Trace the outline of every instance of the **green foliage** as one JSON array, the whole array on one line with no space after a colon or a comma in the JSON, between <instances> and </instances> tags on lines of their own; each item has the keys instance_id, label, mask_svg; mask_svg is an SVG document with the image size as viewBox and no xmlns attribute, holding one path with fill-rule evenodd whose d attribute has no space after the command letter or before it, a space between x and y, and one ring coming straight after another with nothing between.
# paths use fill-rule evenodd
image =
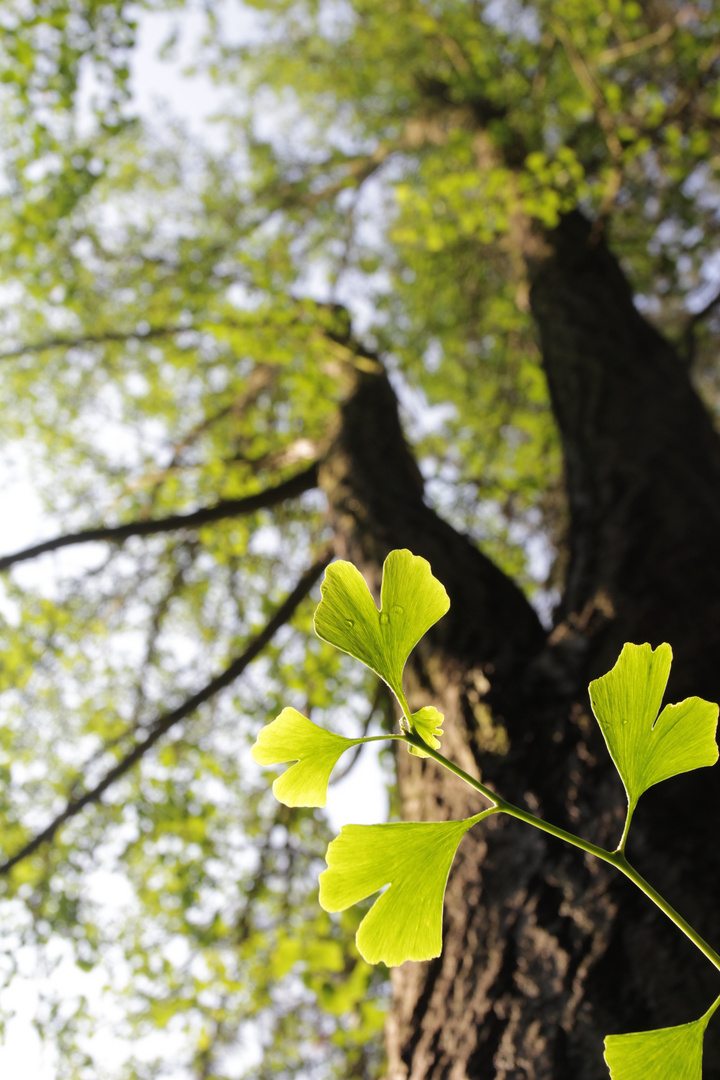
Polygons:
<instances>
[{"instance_id":1,"label":"green foliage","mask_svg":"<svg viewBox=\"0 0 720 1080\"><path fill-rule=\"evenodd\" d=\"M410 960L428 960L441 953L443 899L448 875L458 846L465 833L483 817L482 813L464 821L433 823L398 823L368 826L347 825L329 846L326 857L328 868L320 876L320 905L329 912L341 911L389 885L361 922L356 937L358 950L369 963L385 962L389 967Z\"/></svg>"},{"instance_id":2,"label":"green foliage","mask_svg":"<svg viewBox=\"0 0 720 1080\"><path fill-rule=\"evenodd\" d=\"M612 1080L645 1080L646 1076L657 1080L701 1080L702 1068L703 1038L712 1011L693 1023L658 1030L605 1037L605 1059L609 1067Z\"/></svg>"},{"instance_id":3,"label":"green foliage","mask_svg":"<svg viewBox=\"0 0 720 1080\"><path fill-rule=\"evenodd\" d=\"M444 719L443 715L433 706L427 706L411 714L411 729L429 746L434 749L438 749L440 745L439 736L444 734L440 726ZM422 749L410 745L409 750L411 754L422 757L428 756Z\"/></svg>"},{"instance_id":4,"label":"green foliage","mask_svg":"<svg viewBox=\"0 0 720 1080\"><path fill-rule=\"evenodd\" d=\"M720 957L648 884L627 861L623 849L638 798L649 786L686 771L715 763L719 755L715 739L719 706L693 697L658 714L670 672L671 647L626 644L611 672L589 684L592 706L628 795L628 815L621 842L615 853L599 848L510 804L437 753L440 713L429 706L412 715L410 730L386 737L407 741L410 751L432 757L470 784L490 802L490 808L466 820L434 823L406 822L367 826L347 825L327 849L327 868L320 876L319 904L328 912L342 911L388 886L360 923L356 937L357 949L368 963L384 962L388 966L431 959L441 953L443 902L447 880L459 843L469 828L498 811L514 816L612 864L637 885L720 970ZM408 716L402 688L402 669L418 638L448 610L447 595L425 561L404 550L391 552L384 565L381 612L376 609L364 580L353 566L343 561L328 567L314 624L319 635L374 669L391 686ZM720 1000L720 995L703 1017L693 1023L648 1032L607 1036L604 1055L613 1080L700 1080L704 1031ZM318 791L324 799L329 774L342 751L353 743L318 729L288 708L257 739L255 758L265 763L301 758L285 777L315 758L307 780L287 783L293 797L300 790ZM382 619L383 611L401 618Z\"/></svg>"},{"instance_id":5,"label":"green foliage","mask_svg":"<svg viewBox=\"0 0 720 1080\"><path fill-rule=\"evenodd\" d=\"M327 798L327 789L330 775L340 756L348 749L361 743L363 739L348 739L320 728L292 708L285 708L273 722L262 729L252 749L253 758L262 766L298 759L296 763L273 783L273 792L277 800L288 806L325 806Z\"/></svg>"},{"instance_id":6,"label":"green foliage","mask_svg":"<svg viewBox=\"0 0 720 1080\"><path fill-rule=\"evenodd\" d=\"M384 564L381 591L381 608L379 612L362 576L352 564L342 561L329 566L322 587L322 600L316 611L314 623L318 636L367 665L381 677L392 690L409 720L409 711L403 690L402 673L409 654L420 639L449 609L449 600L442 584L433 577L428 562L404 549L389 554Z\"/></svg>"},{"instance_id":7,"label":"green foliage","mask_svg":"<svg viewBox=\"0 0 720 1080\"><path fill-rule=\"evenodd\" d=\"M667 705L658 716L670 671L673 653L669 644L661 644L654 652L649 644L640 645L626 644L614 668L604 676L590 683L589 690L592 707L627 793L630 815L642 793L660 781L696 768L713 765L719 759L716 738L718 705L696 698L690 698L677 705Z\"/></svg>"}]
</instances>

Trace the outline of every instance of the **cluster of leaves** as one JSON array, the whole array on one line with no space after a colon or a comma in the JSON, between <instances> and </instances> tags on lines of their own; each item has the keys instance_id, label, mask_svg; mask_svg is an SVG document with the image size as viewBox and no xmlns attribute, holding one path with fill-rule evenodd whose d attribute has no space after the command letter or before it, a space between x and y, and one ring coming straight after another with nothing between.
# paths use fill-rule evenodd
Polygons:
<instances>
[{"instance_id":1,"label":"cluster of leaves","mask_svg":"<svg viewBox=\"0 0 720 1080\"><path fill-rule=\"evenodd\" d=\"M623 849L638 800L649 787L680 773L715 764L719 756L715 739L719 706L695 697L659 710L669 677L672 654L670 646L625 645L613 670L589 685L592 707L627 793L628 811L622 838L615 853L596 848L519 810L471 778L463 777L491 802L490 808L462 821L403 822L370 826L347 825L327 849L327 868L320 876L320 905L329 912L341 911L387 887L360 924L356 939L358 950L369 963L400 964L408 960L427 960L441 954L443 898L453 859L465 833L495 812L510 813L614 864L663 909L720 970L720 958L653 892L628 863ZM448 597L425 560L403 550L391 552L384 565L379 611L360 573L349 562L334 563L327 571L315 620L316 634L373 669L393 691L402 710L401 733L393 738L409 743L408 750L428 754L460 775L464 774L437 752L442 716L429 706L411 715L403 692L402 671L413 647L449 608ZM348 740L322 729L292 709L285 709L259 736L252 753L261 765L296 761L272 786L277 799L289 806L324 806L330 773L343 753L362 740ZM699 1020L682 1026L606 1037L605 1056L613 1080L700 1080L704 1030L720 1003L720 995ZM436 713L429 727L427 713Z\"/></svg>"}]
</instances>

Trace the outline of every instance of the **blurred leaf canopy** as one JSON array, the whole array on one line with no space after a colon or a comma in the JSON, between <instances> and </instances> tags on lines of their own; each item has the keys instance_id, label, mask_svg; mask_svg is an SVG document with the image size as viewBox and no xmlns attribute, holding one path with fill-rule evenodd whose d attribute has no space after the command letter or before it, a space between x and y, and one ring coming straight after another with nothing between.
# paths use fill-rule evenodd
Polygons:
<instances>
[{"instance_id":1,"label":"blurred leaf canopy","mask_svg":"<svg viewBox=\"0 0 720 1080\"><path fill-rule=\"evenodd\" d=\"M312 468L326 448L360 343L387 365L433 502L542 602L562 574L565 516L559 444L529 312L527 276L517 237L522 221L547 229L574 206L605 222L649 316L682 345L711 408L720 400L714 350L720 155L720 13L713 2L590 0L261 0L253 4L52 0L5 0L0 11L0 353L3 474L38 490L49 536L153 520L257 496L255 510L79 549L11 570L4 579L0 641L0 837L8 860L153 732L157 718L178 707L250 646L330 538L323 497L310 481L292 499L264 505L263 493ZM1 977L11 984L25 944L50 966L70 963L108 983L112 1028L137 1049L107 1066L95 1055L96 995L48 988L37 1021L59 1047L58 1077L369 1077L378 1075L387 986L348 944L363 912L332 920L316 906L317 878L330 832L317 811L276 807L248 754L257 730L287 704L352 739L389 721L390 706L374 680L311 634L314 587L230 690L202 702L102 793L0 878L5 941ZM135 98L133 67L150 20L161 20L164 62L212 97L215 122L204 127Z\"/></svg>"}]
</instances>

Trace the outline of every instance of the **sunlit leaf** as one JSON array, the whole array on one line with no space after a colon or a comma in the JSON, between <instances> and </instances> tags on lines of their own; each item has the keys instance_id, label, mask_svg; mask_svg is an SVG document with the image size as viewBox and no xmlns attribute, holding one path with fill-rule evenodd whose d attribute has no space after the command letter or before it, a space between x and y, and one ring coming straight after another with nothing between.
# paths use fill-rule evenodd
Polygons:
<instances>
[{"instance_id":1,"label":"sunlit leaf","mask_svg":"<svg viewBox=\"0 0 720 1080\"><path fill-rule=\"evenodd\" d=\"M444 734L441 727L444 717L435 707L427 706L412 714L411 719L413 729L427 745L434 749L438 749L441 745L438 736ZM413 746L408 747L410 753L422 757L429 756L418 748Z\"/></svg>"},{"instance_id":2,"label":"sunlit leaf","mask_svg":"<svg viewBox=\"0 0 720 1080\"><path fill-rule=\"evenodd\" d=\"M358 744L362 739L348 739L319 727L294 709L289 707L284 709L277 718L261 730L251 752L255 761L262 765L268 765L296 761L288 770L275 780L272 790L278 800L288 806L325 806L330 775L339 758L347 749Z\"/></svg>"},{"instance_id":3,"label":"sunlit leaf","mask_svg":"<svg viewBox=\"0 0 720 1080\"><path fill-rule=\"evenodd\" d=\"M658 714L670 671L673 650L666 643L653 650L647 643L642 645L626 644L614 668L604 676L590 683L589 689L593 711L600 725L611 755L626 788L631 811L644 791L663 780L678 774L715 763L719 757L715 737L719 706L696 697L688 698L678 704L668 705Z\"/></svg>"},{"instance_id":4,"label":"sunlit leaf","mask_svg":"<svg viewBox=\"0 0 720 1080\"><path fill-rule=\"evenodd\" d=\"M607 1036L605 1040L605 1058L612 1080L701 1080L702 1070L703 1038L709 1017L707 1013L701 1019L687 1024L643 1032Z\"/></svg>"},{"instance_id":5,"label":"sunlit leaf","mask_svg":"<svg viewBox=\"0 0 720 1080\"><path fill-rule=\"evenodd\" d=\"M484 814L463 820L435 823L395 823L380 825L347 825L327 849L328 869L320 875L320 903L328 912L341 911L389 885L360 924L356 939L359 951L369 963L383 962L391 967L407 960L427 960L441 953L443 900L447 879L456 850L463 836Z\"/></svg>"},{"instance_id":6,"label":"sunlit leaf","mask_svg":"<svg viewBox=\"0 0 720 1080\"><path fill-rule=\"evenodd\" d=\"M449 600L443 585L432 575L429 562L405 549L392 551L385 560L381 590L381 610L377 609L365 580L357 569L349 562L339 561L328 567L322 587L322 599L315 614L315 628L318 636L360 660L377 673L391 688L403 706L407 708L403 693L402 676L404 665L411 651L427 630L445 614L449 607Z\"/></svg>"}]
</instances>

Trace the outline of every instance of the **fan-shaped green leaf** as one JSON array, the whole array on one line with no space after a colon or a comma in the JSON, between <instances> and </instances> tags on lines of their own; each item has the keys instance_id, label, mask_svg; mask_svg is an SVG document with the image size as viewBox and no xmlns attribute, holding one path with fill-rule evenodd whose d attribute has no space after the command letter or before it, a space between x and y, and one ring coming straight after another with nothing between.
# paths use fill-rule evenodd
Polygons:
<instances>
[{"instance_id":1,"label":"fan-shaped green leaf","mask_svg":"<svg viewBox=\"0 0 720 1080\"><path fill-rule=\"evenodd\" d=\"M322 586L322 599L315 613L315 630L319 637L360 660L373 670L390 686L407 713L407 704L403 695L402 672L410 652L427 630L445 614L449 607L449 600L443 585L432 575L429 562L405 549L392 551L385 560L381 590L381 611L377 608L366 583L359 571L349 562L339 561L328 567Z\"/></svg>"},{"instance_id":2,"label":"fan-shaped green leaf","mask_svg":"<svg viewBox=\"0 0 720 1080\"><path fill-rule=\"evenodd\" d=\"M255 761L262 765L268 765L296 761L288 770L275 780L273 789L276 799L288 806L307 806L322 807L326 805L328 781L333 768L344 751L360 743L364 739L348 739L319 727L293 708L285 708L275 720L261 730L251 752Z\"/></svg>"},{"instance_id":3,"label":"fan-shaped green leaf","mask_svg":"<svg viewBox=\"0 0 720 1080\"><path fill-rule=\"evenodd\" d=\"M438 736L444 734L441 727L444 717L435 707L429 706L421 709L411 715L412 728L426 744L436 750L441 746ZM429 756L418 748L413 746L408 747L410 753L422 757Z\"/></svg>"},{"instance_id":4,"label":"fan-shaped green leaf","mask_svg":"<svg viewBox=\"0 0 720 1080\"><path fill-rule=\"evenodd\" d=\"M673 652L668 644L661 644L654 652L648 643L642 645L626 644L612 670L604 676L590 683L589 690L593 710L626 789L631 812L644 791L658 782L683 772L714 764L719 756L715 736L719 707L695 696L675 705L668 705L657 716L668 679Z\"/></svg>"},{"instance_id":5,"label":"fan-shaped green leaf","mask_svg":"<svg viewBox=\"0 0 720 1080\"><path fill-rule=\"evenodd\" d=\"M701 1080L702 1070L703 1038L709 1017L707 1013L699 1020L687 1024L644 1032L607 1036L605 1040L605 1058L612 1080Z\"/></svg>"},{"instance_id":6,"label":"fan-shaped green leaf","mask_svg":"<svg viewBox=\"0 0 720 1080\"><path fill-rule=\"evenodd\" d=\"M320 903L327 912L343 910L389 885L360 924L356 939L359 951L369 963L385 962L389 967L410 960L427 960L441 953L443 897L449 872L456 850L464 834L485 815L488 811L461 821L433 823L395 823L369 826L355 825L345 826L338 837L329 845L327 856L328 869L320 875Z\"/></svg>"}]
</instances>

